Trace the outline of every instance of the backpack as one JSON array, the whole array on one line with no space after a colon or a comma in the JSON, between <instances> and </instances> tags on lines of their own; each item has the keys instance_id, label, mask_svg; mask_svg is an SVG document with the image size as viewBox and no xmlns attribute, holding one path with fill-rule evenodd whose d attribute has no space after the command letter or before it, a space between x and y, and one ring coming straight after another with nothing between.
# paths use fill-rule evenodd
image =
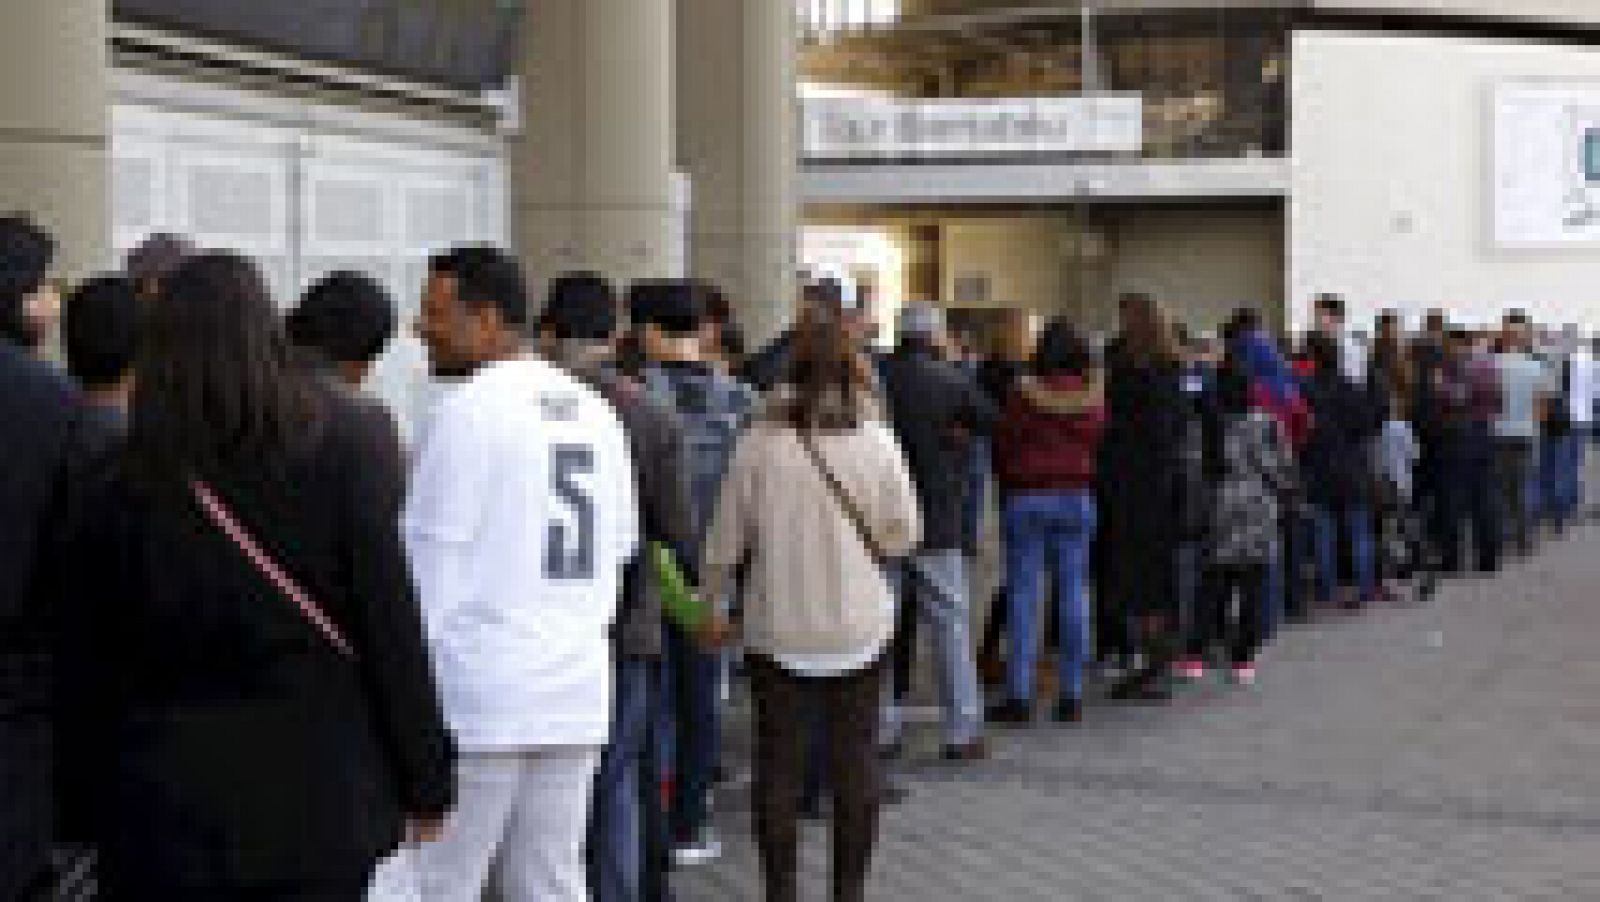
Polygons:
<instances>
[{"instance_id":1,"label":"backpack","mask_svg":"<svg viewBox=\"0 0 1600 902\"><path fill-rule=\"evenodd\" d=\"M671 370L651 365L640 372L640 381L649 396L672 407L681 418L692 487L702 534L709 524L720 494L722 481L728 469L736 442L748 421L754 404L753 393L741 383L718 373L688 369Z\"/></svg>"}]
</instances>

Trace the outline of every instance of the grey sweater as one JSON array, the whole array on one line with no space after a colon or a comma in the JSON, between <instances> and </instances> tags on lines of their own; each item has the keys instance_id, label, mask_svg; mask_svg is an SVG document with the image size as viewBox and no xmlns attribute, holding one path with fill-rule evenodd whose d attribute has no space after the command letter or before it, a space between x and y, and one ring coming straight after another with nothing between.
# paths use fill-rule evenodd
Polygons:
<instances>
[{"instance_id":1,"label":"grey sweater","mask_svg":"<svg viewBox=\"0 0 1600 902\"><path fill-rule=\"evenodd\" d=\"M643 540L671 548L684 568L693 568L692 555L699 517L692 493L683 425L677 413L668 406L652 400L640 385L608 366L592 349L580 344L559 348L550 359L601 392L615 408L626 432L635 465L636 495L639 500ZM642 556L628 567L613 637L619 658L654 659L662 654L663 635L662 610L658 587L646 559Z\"/></svg>"}]
</instances>

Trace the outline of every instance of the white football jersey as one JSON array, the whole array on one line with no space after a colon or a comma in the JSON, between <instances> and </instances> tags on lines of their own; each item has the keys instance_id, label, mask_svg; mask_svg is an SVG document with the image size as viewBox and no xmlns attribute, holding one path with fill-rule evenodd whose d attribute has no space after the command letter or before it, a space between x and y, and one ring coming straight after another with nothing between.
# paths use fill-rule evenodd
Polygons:
<instances>
[{"instance_id":1,"label":"white football jersey","mask_svg":"<svg viewBox=\"0 0 1600 902\"><path fill-rule=\"evenodd\" d=\"M462 748L472 751L548 745L595 745L606 741L610 714L611 649L608 632L615 616L623 568L637 551L639 531L632 462L624 429L609 403L591 388L544 361L521 358L488 366L440 403L420 448L404 520L405 537L421 595L446 714Z\"/></svg>"}]
</instances>

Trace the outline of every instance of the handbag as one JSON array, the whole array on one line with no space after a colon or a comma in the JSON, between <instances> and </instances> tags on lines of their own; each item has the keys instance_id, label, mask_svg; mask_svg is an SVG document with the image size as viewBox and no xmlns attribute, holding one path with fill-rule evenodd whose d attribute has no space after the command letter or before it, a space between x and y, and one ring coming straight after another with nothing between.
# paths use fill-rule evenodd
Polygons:
<instances>
[{"instance_id":1,"label":"handbag","mask_svg":"<svg viewBox=\"0 0 1600 902\"><path fill-rule=\"evenodd\" d=\"M341 630L314 599L268 554L242 525L211 487L201 480L194 479L189 482L192 495L207 516L233 543L261 575L274 585L285 598L294 604L304 618L323 635L330 645L344 657L354 659L354 649Z\"/></svg>"}]
</instances>

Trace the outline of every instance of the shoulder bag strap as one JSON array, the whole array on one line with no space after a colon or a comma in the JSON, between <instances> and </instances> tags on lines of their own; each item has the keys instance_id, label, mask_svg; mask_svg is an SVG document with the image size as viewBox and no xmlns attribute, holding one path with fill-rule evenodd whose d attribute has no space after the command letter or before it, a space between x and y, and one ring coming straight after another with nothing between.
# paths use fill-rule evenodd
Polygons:
<instances>
[{"instance_id":1,"label":"shoulder bag strap","mask_svg":"<svg viewBox=\"0 0 1600 902\"><path fill-rule=\"evenodd\" d=\"M811 435L804 430L796 430L797 439L807 453L840 509L856 531L872 558L881 565L887 565L890 559L870 529L867 519L833 471L827 464Z\"/></svg>"},{"instance_id":2,"label":"shoulder bag strap","mask_svg":"<svg viewBox=\"0 0 1600 902\"><path fill-rule=\"evenodd\" d=\"M208 485L198 479L189 481L191 492L205 514L233 543L260 574L270 582L286 598L295 605L306 620L344 657L354 658L354 650L341 630L310 595L261 547Z\"/></svg>"}]
</instances>

